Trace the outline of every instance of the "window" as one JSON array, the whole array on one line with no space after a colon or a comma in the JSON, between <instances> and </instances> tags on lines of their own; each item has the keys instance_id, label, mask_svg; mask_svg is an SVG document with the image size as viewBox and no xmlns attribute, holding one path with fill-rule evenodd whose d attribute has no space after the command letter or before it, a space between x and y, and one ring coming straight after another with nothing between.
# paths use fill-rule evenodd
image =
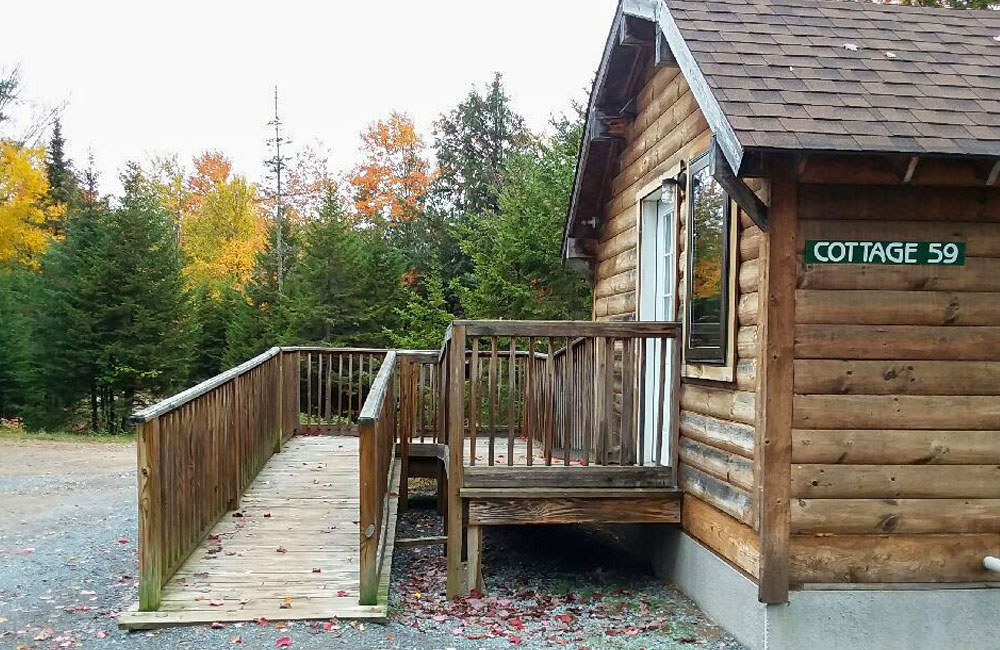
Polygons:
<instances>
[{"instance_id":1,"label":"window","mask_svg":"<svg viewBox=\"0 0 1000 650\"><path fill-rule=\"evenodd\" d=\"M730 201L720 185L711 175L707 153L700 156L690 164L688 176L688 279L685 300L685 356L689 363L725 365L727 361L729 330Z\"/></svg>"}]
</instances>

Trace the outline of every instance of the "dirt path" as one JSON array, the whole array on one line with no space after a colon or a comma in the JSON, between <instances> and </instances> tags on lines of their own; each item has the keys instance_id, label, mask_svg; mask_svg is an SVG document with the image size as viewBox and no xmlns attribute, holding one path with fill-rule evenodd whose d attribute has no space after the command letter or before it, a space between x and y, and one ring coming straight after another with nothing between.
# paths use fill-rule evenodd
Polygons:
<instances>
[{"instance_id":1,"label":"dirt path","mask_svg":"<svg viewBox=\"0 0 1000 650\"><path fill-rule=\"evenodd\" d=\"M116 614L136 602L135 450L132 444L0 439L0 650L34 650L62 648L116 648L168 650L234 647L271 649L288 640L296 649L358 648L468 650L511 648L612 648L624 650L741 649L738 644L709 623L685 597L633 566L609 566L598 542L579 530L529 527L490 530L486 540L489 596L448 603L442 598L444 563L440 548L398 550L394 564L390 624L365 626L346 622L230 624L216 630L208 626L130 633L117 629ZM441 529L441 521L423 498L401 520L401 535L427 535Z\"/></svg>"}]
</instances>

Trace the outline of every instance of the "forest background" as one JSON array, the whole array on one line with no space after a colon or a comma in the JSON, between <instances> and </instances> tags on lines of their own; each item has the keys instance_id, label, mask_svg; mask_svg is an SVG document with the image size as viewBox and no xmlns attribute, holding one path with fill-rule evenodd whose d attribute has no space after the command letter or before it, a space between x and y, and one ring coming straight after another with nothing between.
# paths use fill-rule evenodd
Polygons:
<instances>
[{"instance_id":1,"label":"forest background","mask_svg":"<svg viewBox=\"0 0 1000 650\"><path fill-rule=\"evenodd\" d=\"M32 429L121 432L132 410L223 371L272 346L301 344L436 349L453 318L559 319L590 318L590 288L585 279L560 263L561 237L581 134L582 113L553 116L545 133L531 132L515 109L498 73L437 118L431 133L419 134L405 112L373 120L364 132L354 168L332 172L321 146L293 147L277 108L261 107L262 122L271 119L266 178L252 180L236 173L224 152L208 150L188 162L171 155L128 163L121 173L121 194L105 195L92 161L69 161L58 109L42 111L26 121L13 118L24 99L18 69L0 74L0 420Z\"/></svg>"}]
</instances>

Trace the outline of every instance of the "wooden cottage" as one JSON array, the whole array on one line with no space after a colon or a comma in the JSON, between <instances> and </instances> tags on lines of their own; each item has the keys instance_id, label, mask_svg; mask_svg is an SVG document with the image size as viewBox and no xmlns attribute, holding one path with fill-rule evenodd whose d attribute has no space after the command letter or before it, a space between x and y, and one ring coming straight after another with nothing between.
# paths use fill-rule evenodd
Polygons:
<instances>
[{"instance_id":1,"label":"wooden cottage","mask_svg":"<svg viewBox=\"0 0 1000 650\"><path fill-rule=\"evenodd\" d=\"M985 567L984 558L1000 555L1000 141L1000 13L800 0L625 0L616 14L590 100L563 250L564 259L592 277L595 321L680 321L682 329L678 367L679 427L677 476L683 493L682 527L641 532L656 550L657 567L751 648L995 648L1000 627L1000 574Z\"/></svg>"}]
</instances>

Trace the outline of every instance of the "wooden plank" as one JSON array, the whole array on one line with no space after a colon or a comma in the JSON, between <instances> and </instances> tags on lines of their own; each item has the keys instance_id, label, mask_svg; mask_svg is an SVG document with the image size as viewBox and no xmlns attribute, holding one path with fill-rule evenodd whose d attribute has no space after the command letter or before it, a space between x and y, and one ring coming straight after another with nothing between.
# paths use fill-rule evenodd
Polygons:
<instances>
[{"instance_id":1,"label":"wooden plank","mask_svg":"<svg viewBox=\"0 0 1000 650\"><path fill-rule=\"evenodd\" d=\"M914 429L923 430L948 428L994 430L1000 420L1000 401L993 396L940 395L795 395L794 400L794 427L805 429Z\"/></svg>"},{"instance_id":2,"label":"wooden plank","mask_svg":"<svg viewBox=\"0 0 1000 650\"><path fill-rule=\"evenodd\" d=\"M794 463L843 464L902 464L925 465L935 464L976 465L1000 464L1000 430L966 431L932 430L889 430L793 429L793 450L792 459Z\"/></svg>"},{"instance_id":3,"label":"wooden plank","mask_svg":"<svg viewBox=\"0 0 1000 650\"><path fill-rule=\"evenodd\" d=\"M566 497L581 498L627 498L680 496L683 492L679 488L673 487L611 488L604 487L596 488L562 487L525 487L496 487L488 488L464 487L461 491L461 497L466 498L497 499L545 499Z\"/></svg>"},{"instance_id":4,"label":"wooden plank","mask_svg":"<svg viewBox=\"0 0 1000 650\"><path fill-rule=\"evenodd\" d=\"M485 594L485 590L482 572L482 556L483 532L481 526L470 523L467 533L468 541L468 557L466 570L467 582L467 588L470 592L474 590L481 594Z\"/></svg>"},{"instance_id":5,"label":"wooden plank","mask_svg":"<svg viewBox=\"0 0 1000 650\"><path fill-rule=\"evenodd\" d=\"M139 609L143 611L155 610L159 606L161 588L164 578L164 562L162 542L163 507L161 495L162 468L160 464L159 417L146 420L138 425L136 438L138 474L139 588Z\"/></svg>"},{"instance_id":6,"label":"wooden plank","mask_svg":"<svg viewBox=\"0 0 1000 650\"><path fill-rule=\"evenodd\" d=\"M680 408L684 410L725 420L751 425L755 424L755 405L756 399L755 394L747 391L738 391L688 383L683 383L680 388Z\"/></svg>"},{"instance_id":7,"label":"wooden plank","mask_svg":"<svg viewBox=\"0 0 1000 650\"><path fill-rule=\"evenodd\" d=\"M1000 499L795 499L792 503L792 533L878 534L891 533L903 534L950 533L1000 533Z\"/></svg>"},{"instance_id":8,"label":"wooden plank","mask_svg":"<svg viewBox=\"0 0 1000 650\"><path fill-rule=\"evenodd\" d=\"M1000 498L1000 465L844 465L796 464L791 466L791 493L796 498L883 498L888 499L911 498L974 498L987 499Z\"/></svg>"},{"instance_id":9,"label":"wooden plank","mask_svg":"<svg viewBox=\"0 0 1000 650\"><path fill-rule=\"evenodd\" d=\"M979 326L1000 324L1000 293L990 292L861 290L835 290L801 289L796 292L795 318L797 323L875 325ZM741 323L745 308L741 299Z\"/></svg>"},{"instance_id":10,"label":"wooden plank","mask_svg":"<svg viewBox=\"0 0 1000 650\"><path fill-rule=\"evenodd\" d=\"M407 538L397 538L395 541L395 548L408 548L426 546L440 544L445 544L447 541L447 536L423 536L425 537Z\"/></svg>"},{"instance_id":11,"label":"wooden plank","mask_svg":"<svg viewBox=\"0 0 1000 650\"><path fill-rule=\"evenodd\" d=\"M845 220L804 220L799 221L799 235L801 239L797 243L797 252L804 252L805 240L826 239L869 240L896 240L903 236L910 241L965 241L967 257L1000 257L1000 231L995 223L940 220L935 221Z\"/></svg>"},{"instance_id":12,"label":"wooden plank","mask_svg":"<svg viewBox=\"0 0 1000 650\"><path fill-rule=\"evenodd\" d=\"M469 465L476 466L478 423L481 405L479 395L480 380L479 371L479 340L478 336L471 336L471 354L469 362L469 435Z\"/></svg>"},{"instance_id":13,"label":"wooden plank","mask_svg":"<svg viewBox=\"0 0 1000 650\"><path fill-rule=\"evenodd\" d=\"M769 217L769 235L761 241L761 263L767 267L758 292L765 297L758 316L760 345L757 357L758 399L760 406L756 411L755 425L758 433L754 453L759 471L759 484L757 496L761 555L758 597L763 603L782 603L788 600L789 580L790 493L789 480L793 412L792 395L793 381L796 266L798 191L792 172L786 163L771 175L771 199Z\"/></svg>"},{"instance_id":14,"label":"wooden plank","mask_svg":"<svg viewBox=\"0 0 1000 650\"><path fill-rule=\"evenodd\" d=\"M469 321L459 320L454 323L466 325L469 336L515 336L519 337L536 336L567 337L586 337L609 336L615 337L658 336L672 337L678 333L679 323L608 321L519 321L513 320L485 321Z\"/></svg>"},{"instance_id":15,"label":"wooden plank","mask_svg":"<svg viewBox=\"0 0 1000 650\"><path fill-rule=\"evenodd\" d=\"M1000 327L990 326L968 327L894 325L835 325L801 324L795 326L795 357L800 358L914 360L926 359L1000 361Z\"/></svg>"},{"instance_id":16,"label":"wooden plank","mask_svg":"<svg viewBox=\"0 0 1000 650\"><path fill-rule=\"evenodd\" d=\"M545 499L470 499L469 504L469 526L496 525L596 523L679 523L681 515L680 498L678 494L666 497L617 498L570 498L560 497Z\"/></svg>"},{"instance_id":17,"label":"wooden plank","mask_svg":"<svg viewBox=\"0 0 1000 650\"><path fill-rule=\"evenodd\" d=\"M468 487L486 488L497 487L558 487L562 488L581 487L595 488L599 487L616 488L639 487L673 487L673 471L669 467L571 466L551 466L515 467L496 466L492 468L478 466L464 468L464 485Z\"/></svg>"},{"instance_id":18,"label":"wooden plank","mask_svg":"<svg viewBox=\"0 0 1000 650\"><path fill-rule=\"evenodd\" d=\"M1000 395L1000 362L984 361L964 361L916 360L904 361L882 360L837 360L800 359L795 361L795 393L800 394L929 395Z\"/></svg>"},{"instance_id":19,"label":"wooden plank","mask_svg":"<svg viewBox=\"0 0 1000 650\"><path fill-rule=\"evenodd\" d=\"M759 559L759 539L757 533L750 527L727 514L692 495L684 494L682 510L682 525L684 530L750 576L755 579L759 578L760 564Z\"/></svg>"},{"instance_id":20,"label":"wooden plank","mask_svg":"<svg viewBox=\"0 0 1000 650\"><path fill-rule=\"evenodd\" d=\"M513 460L515 441L515 396L517 389L515 385L517 361L516 352L516 338L510 337L507 363L507 369L508 373L507 380L507 422L508 426L507 451L507 465L513 465ZM530 460L531 453L530 448L527 455ZM528 438L530 441L531 435L529 432Z\"/></svg>"},{"instance_id":21,"label":"wooden plank","mask_svg":"<svg viewBox=\"0 0 1000 650\"><path fill-rule=\"evenodd\" d=\"M1000 258L985 258L967 257L965 265L944 267L933 266L885 265L805 265L800 255L799 287L804 289L827 290L844 290L924 291L947 291L992 292L1000 291Z\"/></svg>"},{"instance_id":22,"label":"wooden plank","mask_svg":"<svg viewBox=\"0 0 1000 650\"><path fill-rule=\"evenodd\" d=\"M453 323L451 327L452 336L447 357L448 370L447 401L448 408L447 421L447 440L449 449L446 528L448 538L447 547L447 579L446 592L449 599L466 593L465 586L461 582L463 527L463 502L460 496L460 490L463 485L463 433L465 429L464 414L464 403L466 330L464 325Z\"/></svg>"},{"instance_id":23,"label":"wooden plank","mask_svg":"<svg viewBox=\"0 0 1000 650\"><path fill-rule=\"evenodd\" d=\"M855 583L878 582L886 583L915 582L1000 582L1000 574L989 571L982 566L983 556L1000 554L1000 534L895 535L880 535L793 536L790 547L790 578L795 583Z\"/></svg>"}]
</instances>

